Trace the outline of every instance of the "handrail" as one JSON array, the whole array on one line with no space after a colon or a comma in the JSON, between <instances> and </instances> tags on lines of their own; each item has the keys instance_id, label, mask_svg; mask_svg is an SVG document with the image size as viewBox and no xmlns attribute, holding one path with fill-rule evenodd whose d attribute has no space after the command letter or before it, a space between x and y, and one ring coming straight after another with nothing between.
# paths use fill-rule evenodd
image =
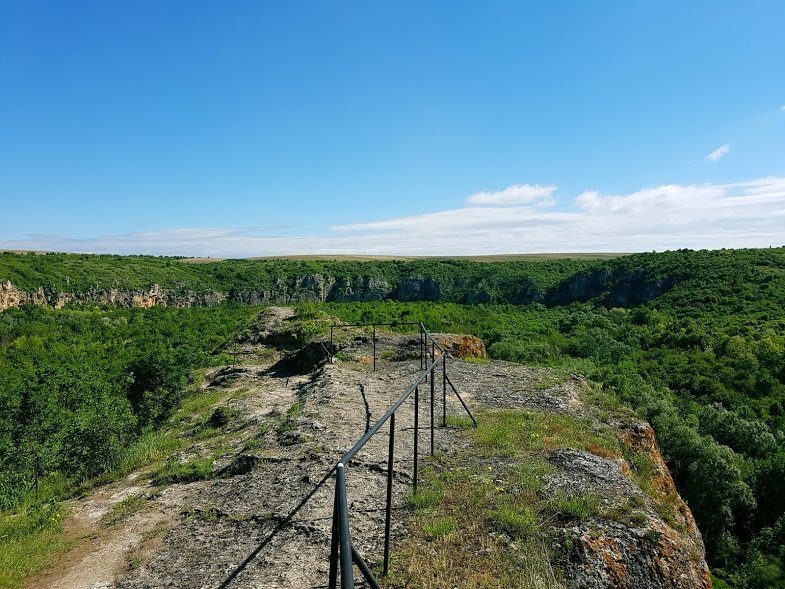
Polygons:
<instances>
[{"instance_id":1,"label":"handrail","mask_svg":"<svg viewBox=\"0 0 785 589\"><path fill-rule=\"evenodd\" d=\"M476 421L468 407L447 375L447 354L421 322L404 324L420 326L420 345L421 371L418 377L385 413L341 458L336 466L336 484L333 513L330 562L328 585L329 589L337 589L339 562L341 589L355 589L353 565L357 565L366 582L373 588L379 588L378 582L367 564L351 541L346 483L346 468L355 456L386 422L390 423L388 450L383 575L388 573L392 498L396 412L414 393L413 490L417 494L418 472L419 407L419 386L425 382L430 382L430 454L434 455L434 432L435 368L440 362L442 366L442 404L443 408L442 427L446 427L446 396L448 383L476 427ZM391 324L357 324L349 326L374 326L374 351L375 349L375 328L380 325L401 325L405 323ZM430 354L427 347L429 339L431 344ZM436 348L441 352L437 359ZM331 326L331 348L332 344L332 330ZM429 355L432 361L428 364Z\"/></svg>"},{"instance_id":2,"label":"handrail","mask_svg":"<svg viewBox=\"0 0 785 589\"><path fill-rule=\"evenodd\" d=\"M415 325L420 327L420 336L422 341L426 336L432 340L432 349L431 356L434 357L434 346L443 353L444 349L440 345L425 328L423 322L391 322L389 323L367 323L345 324L332 324L330 327L330 343L329 348L330 362L332 362L335 354L334 335L334 331L336 328L340 329L358 327L371 327L373 330L372 340L373 344L373 370L376 371L376 327L389 327L410 326ZM427 345L421 345L421 358L428 355ZM424 367L421 360L421 371Z\"/></svg>"},{"instance_id":3,"label":"handrail","mask_svg":"<svg viewBox=\"0 0 785 589\"><path fill-rule=\"evenodd\" d=\"M370 429L356 442L354 446L343 455L339 461L340 463L347 464L365 444L381 427L391 416L409 397L425 378L425 372L429 371L441 360L437 360L430 365L426 370L406 391Z\"/></svg>"}]
</instances>

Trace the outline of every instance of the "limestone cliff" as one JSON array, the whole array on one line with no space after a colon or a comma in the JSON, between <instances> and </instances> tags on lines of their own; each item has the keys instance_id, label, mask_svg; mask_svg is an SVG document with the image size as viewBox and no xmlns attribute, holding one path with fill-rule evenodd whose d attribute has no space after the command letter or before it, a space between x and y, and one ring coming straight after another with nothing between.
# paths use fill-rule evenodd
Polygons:
<instances>
[{"instance_id":1,"label":"limestone cliff","mask_svg":"<svg viewBox=\"0 0 785 589\"><path fill-rule=\"evenodd\" d=\"M472 280L458 276L439 278L428 276L403 276L395 281L373 276L345 276L315 273L275 278L271 283L257 289L251 288L223 290L175 288L154 284L142 289L124 289L120 286L110 288L94 286L81 290L61 290L43 285L33 290L21 290L0 275L0 311L25 304L42 305L60 308L68 304L93 304L126 307L147 307L158 305L179 307L216 305L225 300L248 304L290 304L307 301L354 302L389 300L404 301L439 301L471 304L496 303L561 305L594 299L608 306L632 306L651 300L674 287L674 280L650 278L639 271L610 271L603 267L590 272L578 273L546 290L540 289L532 280L522 279L517 281L500 279Z\"/></svg>"},{"instance_id":2,"label":"limestone cliff","mask_svg":"<svg viewBox=\"0 0 785 589\"><path fill-rule=\"evenodd\" d=\"M145 290L128 290L93 288L81 292L77 291L62 292L52 289L40 287L34 291L24 291L17 289L10 281L0 282L0 311L25 305L49 306L58 309L70 304L78 305L93 304L128 308L132 307L149 308L157 305L177 307L210 306L219 304L225 297L224 293L212 292L199 293L190 291L179 292L154 285Z\"/></svg>"}]
</instances>

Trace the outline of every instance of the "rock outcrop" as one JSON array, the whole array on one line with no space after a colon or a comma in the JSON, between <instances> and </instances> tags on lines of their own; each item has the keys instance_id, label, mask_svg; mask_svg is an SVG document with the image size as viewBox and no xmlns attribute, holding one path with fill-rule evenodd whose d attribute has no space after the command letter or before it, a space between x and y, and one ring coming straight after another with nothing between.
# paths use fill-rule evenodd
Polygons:
<instances>
[{"instance_id":1,"label":"rock outcrop","mask_svg":"<svg viewBox=\"0 0 785 589\"><path fill-rule=\"evenodd\" d=\"M43 285L31 291L20 290L11 282L0 278L0 311L25 304L44 305L59 308L69 304L92 304L125 307L149 307L157 305L178 307L215 305L224 300L247 304L292 304L309 301L320 302L357 302L395 300L404 302L421 301L445 301L472 304L505 303L519 304L542 303L550 306L594 299L608 306L632 306L647 302L671 289L676 280L651 278L638 271L611 271L603 267L590 272L577 273L546 291L539 288L530 280L471 280L460 276L440 279L427 276L403 276L395 282L373 276L344 276L315 273L275 278L270 285L257 289L230 289L226 292L205 290L200 291L183 288L167 288L154 283L147 289L129 290L96 286L81 290L59 290Z\"/></svg>"},{"instance_id":2,"label":"rock outcrop","mask_svg":"<svg viewBox=\"0 0 785 589\"><path fill-rule=\"evenodd\" d=\"M214 460L210 477L159 484L135 474L72 502L72 518L80 538L89 538L89 547L68 554L30 588L106 587L116 589L150 589L154 587L323 587L328 575L336 461L411 383L420 368L418 337L379 332L378 348L390 352L375 372L357 360L370 354L372 342L362 337L346 342L343 360L318 365L317 370L297 377L279 373L270 363L218 368L208 373L209 389L223 398L203 416L194 416L183 447L169 461ZM513 468L532 458L547 461L540 501L561 497L596 498L596 509L585 517L571 517L564 509L547 512L539 527L557 573L551 583L526 585L556 589L711 589L701 537L685 504L680 499L656 446L651 426L628 414L608 417L588 402L589 383L577 375L564 380L550 370L497 361L478 364L453 359L448 362L450 378L480 418L496 410L575 418L589 431L617 436L622 452L584 449L554 442L523 456L492 453L460 463L459 469L471 468L473 460L483 460L499 477L507 464ZM383 550L388 436L375 435L348 466L347 489L351 507L352 541L361 554L377 562ZM405 522L413 475L413 437L414 403L407 402L398 407L393 497L392 551L396 554L412 535ZM131 493L146 498L138 513L107 528L83 516L101 504L105 512ZM450 454L471 447L471 438L457 428L435 428L436 468L448 467ZM285 329L291 310L271 307L259 318L259 341L271 341L267 335ZM476 357L481 340L446 334L438 336L448 349L468 347ZM493 545L461 546L460 550L487 550L487 546L515 550L513 541L494 532ZM645 490L632 469L642 460L648 465ZM420 399L420 425L429 423L426 395ZM422 575L411 586L437 586L433 578ZM426 549L435 552L451 545L434 541ZM427 453L426 430L421 431L420 452Z\"/></svg>"},{"instance_id":3,"label":"rock outcrop","mask_svg":"<svg viewBox=\"0 0 785 589\"><path fill-rule=\"evenodd\" d=\"M547 305L563 305L575 302L584 302L597 298L608 307L621 306L627 307L645 303L670 290L675 284L675 280L671 278L654 278L647 276L641 271L617 270L613 272L606 268L598 268L593 271L578 273L561 282L549 290L543 299Z\"/></svg>"},{"instance_id":4,"label":"rock outcrop","mask_svg":"<svg viewBox=\"0 0 785 589\"><path fill-rule=\"evenodd\" d=\"M450 356L462 359L487 359L487 352L483 340L474 336L447 334L434 334L434 337Z\"/></svg>"},{"instance_id":5,"label":"rock outcrop","mask_svg":"<svg viewBox=\"0 0 785 589\"><path fill-rule=\"evenodd\" d=\"M608 432L616 437L621 447L621 454L587 443L589 450L570 447L557 447L544 450L541 455L553 470L545 479L544 498L582 499L593 506L578 518L557 514L548 522L546 535L552 540L550 551L568 589L710 589L712 585L702 538L689 509L677 492L670 474L657 447L651 426L633 415L622 412L609 417L582 398L592 385L576 374L569 380L544 389L537 381L548 380L541 370L504 362L493 361L488 364L451 363L450 376L463 391L472 387L471 404L497 410L519 409L540 414L554 414L574 417L594 432Z\"/></svg>"},{"instance_id":6,"label":"rock outcrop","mask_svg":"<svg viewBox=\"0 0 785 589\"><path fill-rule=\"evenodd\" d=\"M129 290L92 288L85 291L76 291L62 292L41 287L33 291L24 291L17 289L10 281L0 282L0 311L25 305L48 306L58 309L70 304L75 305L92 304L127 308L135 307L148 308L155 306L185 307L200 306L215 306L226 298L222 292L197 292L189 291L179 292L172 289L164 289L156 284L145 290Z\"/></svg>"}]
</instances>

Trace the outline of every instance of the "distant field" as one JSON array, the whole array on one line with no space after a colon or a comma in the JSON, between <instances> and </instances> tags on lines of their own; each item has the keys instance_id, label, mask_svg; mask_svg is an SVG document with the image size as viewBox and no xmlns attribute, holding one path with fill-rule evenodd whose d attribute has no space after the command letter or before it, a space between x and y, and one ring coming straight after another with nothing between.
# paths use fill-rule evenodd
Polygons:
<instances>
[{"instance_id":1,"label":"distant field","mask_svg":"<svg viewBox=\"0 0 785 589\"><path fill-rule=\"evenodd\" d=\"M526 260L574 259L587 260L595 260L612 259L632 254L629 252L579 253L563 253L555 252L551 253L507 254L463 256L398 256L376 255L355 255L351 254L339 255L300 255L278 256L264 256L245 258L252 260L303 260L326 261L392 261L399 260L403 261L422 260L463 260L483 262L494 262ZM222 261L226 258L211 258L200 257L181 259L185 263L212 263Z\"/></svg>"}]
</instances>

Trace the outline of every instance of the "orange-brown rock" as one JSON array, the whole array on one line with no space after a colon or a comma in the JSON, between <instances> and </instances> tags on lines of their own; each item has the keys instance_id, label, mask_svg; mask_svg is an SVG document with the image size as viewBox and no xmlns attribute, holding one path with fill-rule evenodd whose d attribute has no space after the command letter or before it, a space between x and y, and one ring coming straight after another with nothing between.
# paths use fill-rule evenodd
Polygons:
<instances>
[{"instance_id":1,"label":"orange-brown rock","mask_svg":"<svg viewBox=\"0 0 785 589\"><path fill-rule=\"evenodd\" d=\"M621 425L617 432L621 442L633 453L643 452L651 466L651 473L648 480L650 489L660 495L660 504L668 507L677 524L684 529L686 533L694 539L700 539L701 537L691 511L678 493L669 470L656 444L655 434L650 424L643 421L636 421L630 424Z\"/></svg>"},{"instance_id":2,"label":"orange-brown rock","mask_svg":"<svg viewBox=\"0 0 785 589\"><path fill-rule=\"evenodd\" d=\"M471 358L476 358L487 359L487 354L483 340L474 336L446 334L435 334L436 341L451 355L460 359Z\"/></svg>"}]
</instances>

